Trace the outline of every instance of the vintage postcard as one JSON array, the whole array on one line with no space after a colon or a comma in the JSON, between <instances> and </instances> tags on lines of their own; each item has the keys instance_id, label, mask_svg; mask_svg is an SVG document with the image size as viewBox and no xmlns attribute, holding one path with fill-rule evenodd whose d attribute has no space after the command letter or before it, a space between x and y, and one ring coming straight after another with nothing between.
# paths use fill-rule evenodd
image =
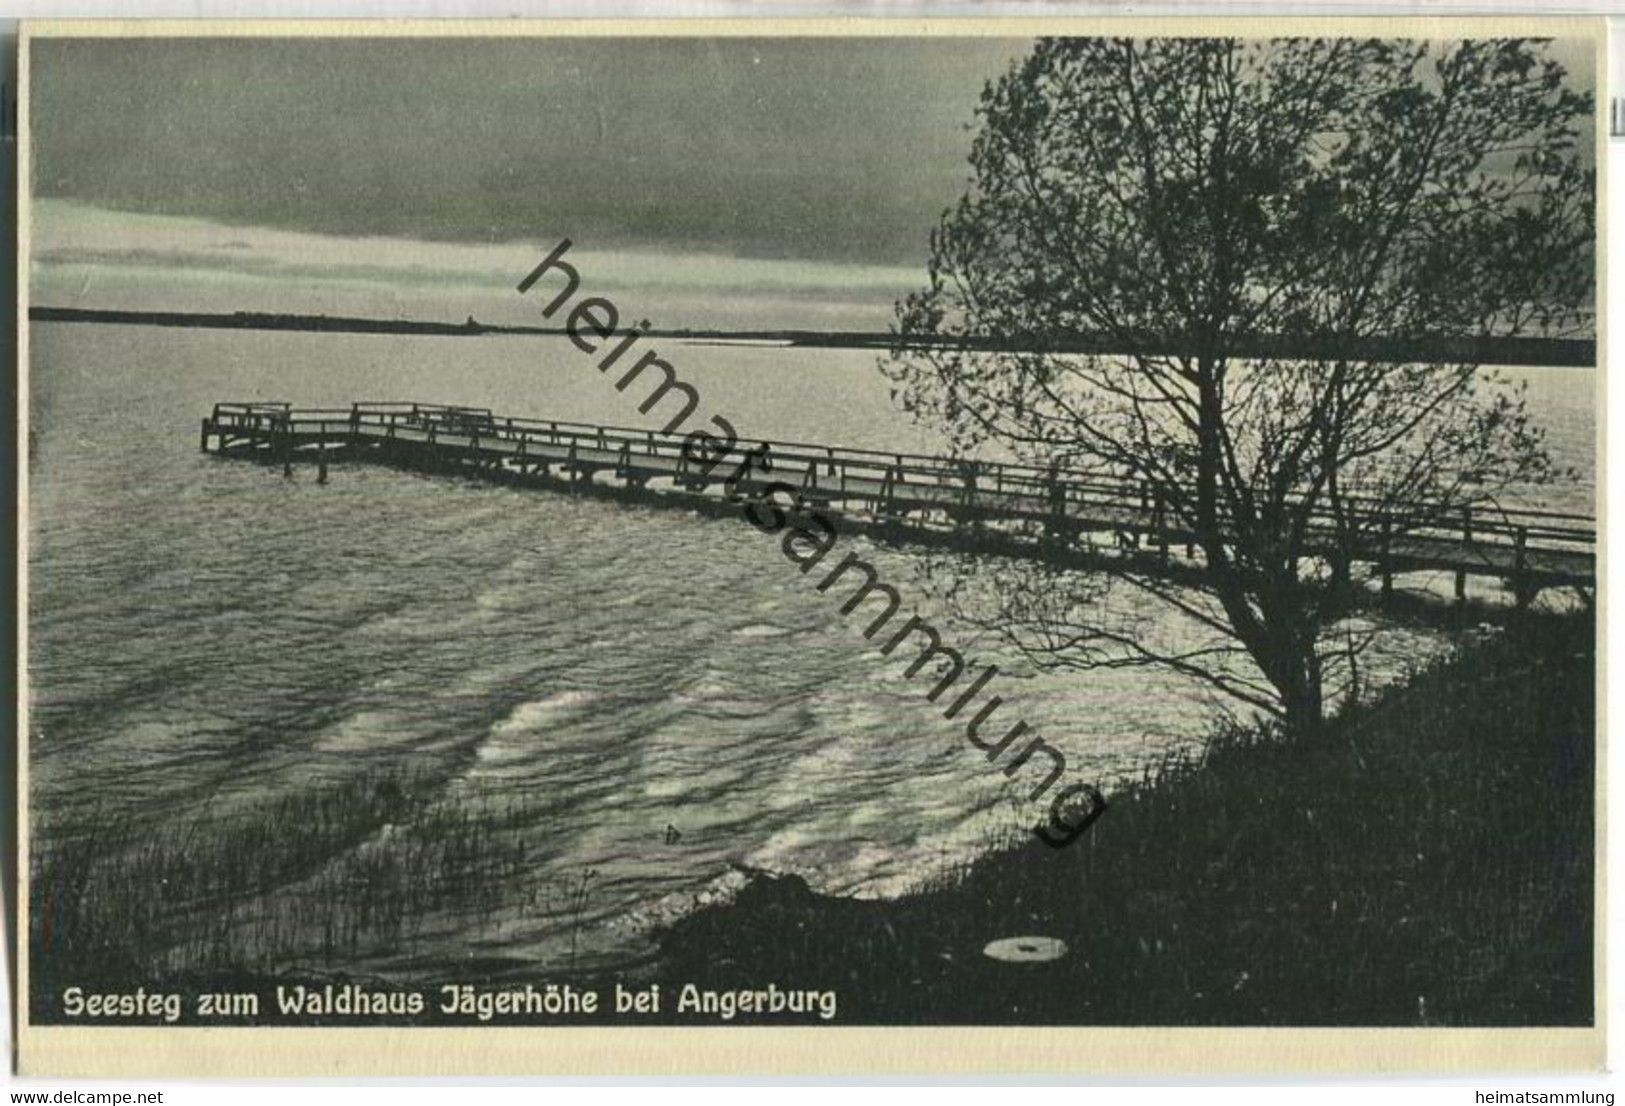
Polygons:
<instances>
[{"instance_id":1,"label":"vintage postcard","mask_svg":"<svg viewBox=\"0 0 1625 1106\"><path fill-rule=\"evenodd\" d=\"M1598 666L1602 23L1588 20L1205 20L28 25L22 38L20 528L20 1066L32 1074L1077 1072L1587 1070L1602 1064Z\"/></svg>"}]
</instances>

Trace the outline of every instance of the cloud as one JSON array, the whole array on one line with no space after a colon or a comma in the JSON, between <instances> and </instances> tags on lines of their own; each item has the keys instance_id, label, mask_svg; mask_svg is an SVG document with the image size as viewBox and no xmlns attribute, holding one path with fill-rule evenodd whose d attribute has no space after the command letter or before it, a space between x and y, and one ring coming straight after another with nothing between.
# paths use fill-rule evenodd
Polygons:
<instances>
[{"instance_id":1,"label":"cloud","mask_svg":"<svg viewBox=\"0 0 1625 1106\"><path fill-rule=\"evenodd\" d=\"M331 233L477 242L571 238L604 246L641 246L754 256L920 263L930 227L962 188L974 109L983 85L1029 49L1025 39L385 39L39 39L32 46L35 193L128 210L204 216L227 222Z\"/></svg>"},{"instance_id":2,"label":"cloud","mask_svg":"<svg viewBox=\"0 0 1625 1106\"><path fill-rule=\"evenodd\" d=\"M396 316L460 322L471 314L488 323L540 323L538 295L520 296L515 286L556 243L465 244L382 237L348 237L259 228L229 227L204 219L111 211L49 198L32 204L31 302L64 306L211 311L260 310ZM568 253L588 293L611 297L631 318L648 317L659 325L884 329L890 320L890 304L921 280L917 267L790 259L743 258L706 252L598 249L579 242Z\"/></svg>"}]
</instances>

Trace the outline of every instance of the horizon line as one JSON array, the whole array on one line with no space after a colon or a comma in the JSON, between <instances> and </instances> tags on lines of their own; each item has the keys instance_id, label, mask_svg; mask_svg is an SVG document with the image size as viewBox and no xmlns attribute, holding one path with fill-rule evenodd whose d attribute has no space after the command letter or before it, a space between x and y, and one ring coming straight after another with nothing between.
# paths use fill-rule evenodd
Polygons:
<instances>
[{"instance_id":1,"label":"horizon line","mask_svg":"<svg viewBox=\"0 0 1625 1106\"><path fill-rule=\"evenodd\" d=\"M1466 363L1542 368L1597 368L1597 339L1517 336L1459 337L1256 334L1235 339L1233 356L1250 359L1273 360ZM646 337L693 341L774 341L790 346L857 349L952 348L1005 352L1176 356L1193 348L1196 340L1184 335L1137 333L1124 336L1078 333L1058 335L962 336L905 335L887 331L817 330L790 327L747 329L665 327L643 330ZM463 323L285 312L191 312L29 305L28 321L143 325L191 328L390 334L455 337L491 335L569 337L570 328L484 323L469 315Z\"/></svg>"}]
</instances>

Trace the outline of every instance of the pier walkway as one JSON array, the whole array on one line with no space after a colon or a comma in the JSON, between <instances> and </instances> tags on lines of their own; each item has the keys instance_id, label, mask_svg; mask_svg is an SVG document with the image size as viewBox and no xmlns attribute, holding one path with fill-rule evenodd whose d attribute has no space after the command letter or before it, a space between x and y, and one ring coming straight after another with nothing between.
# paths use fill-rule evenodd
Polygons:
<instances>
[{"instance_id":1,"label":"pier walkway","mask_svg":"<svg viewBox=\"0 0 1625 1106\"><path fill-rule=\"evenodd\" d=\"M731 492L752 497L773 481L793 485L803 503L852 528L882 530L894 536L1016 544L1046 555L1112 551L1164 561L1192 558L1194 537L1150 490L1134 482L1013 463L962 460L790 442L740 443L730 460L709 471L686 456L682 434L495 415L489 409L417 403L359 402L343 409L296 409L285 403L220 403L202 421L200 445L203 451L275 464L314 463L325 480L328 461L361 460L562 488L644 493L690 506L721 503L742 452L766 445L769 469L751 472ZM1595 586L1595 521L1589 516L1523 509L1466 510L1445 525L1399 506L1351 499L1364 538L1353 558L1375 567L1388 591L1395 573L1429 570L1454 572L1457 597L1463 599L1468 576L1503 579L1523 604L1543 587ZM1334 521L1329 513L1314 519L1305 543L1308 554L1334 552Z\"/></svg>"}]
</instances>

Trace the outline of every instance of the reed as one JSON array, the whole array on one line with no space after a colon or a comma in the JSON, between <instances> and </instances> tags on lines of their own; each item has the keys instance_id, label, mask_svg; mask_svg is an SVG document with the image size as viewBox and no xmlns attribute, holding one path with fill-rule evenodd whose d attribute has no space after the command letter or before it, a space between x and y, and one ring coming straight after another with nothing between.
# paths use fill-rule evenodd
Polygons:
<instances>
[{"instance_id":1,"label":"reed","mask_svg":"<svg viewBox=\"0 0 1625 1106\"><path fill-rule=\"evenodd\" d=\"M468 789L447 792L430 779L377 768L286 796L138 829L130 817L91 817L84 822L96 830L38 827L31 859L31 962L36 994L50 996L61 984L151 984L165 980L273 975L291 970L339 973L363 958L412 957L431 940L437 927L475 913L500 918L549 908L549 891L531 841L539 818L533 802L520 795Z\"/></svg>"}]
</instances>

